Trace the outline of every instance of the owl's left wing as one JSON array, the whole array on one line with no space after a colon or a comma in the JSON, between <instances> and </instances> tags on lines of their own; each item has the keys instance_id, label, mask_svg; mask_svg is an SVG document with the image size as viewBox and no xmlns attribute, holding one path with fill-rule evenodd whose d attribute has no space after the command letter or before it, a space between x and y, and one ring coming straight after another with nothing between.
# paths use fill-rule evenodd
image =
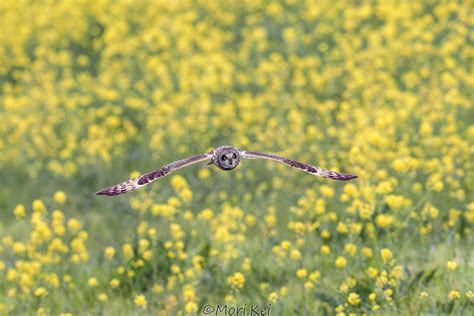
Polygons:
<instances>
[{"instance_id":1,"label":"owl's left wing","mask_svg":"<svg viewBox=\"0 0 474 316\"><path fill-rule=\"evenodd\" d=\"M243 158L254 159L263 159L270 160L282 163L287 165L291 167L297 168L305 172L326 178L337 180L348 180L353 179L358 177L355 175L337 172L310 165L273 154L249 151L241 151L241 155Z\"/></svg>"},{"instance_id":2,"label":"owl's left wing","mask_svg":"<svg viewBox=\"0 0 474 316\"><path fill-rule=\"evenodd\" d=\"M118 184L101 190L95 193L97 195L104 195L113 196L123 194L135 190L169 174L177 170L199 162L207 160L212 158L212 152L209 153L196 155L180 160L170 163L164 166L159 169L142 175L138 177Z\"/></svg>"}]
</instances>

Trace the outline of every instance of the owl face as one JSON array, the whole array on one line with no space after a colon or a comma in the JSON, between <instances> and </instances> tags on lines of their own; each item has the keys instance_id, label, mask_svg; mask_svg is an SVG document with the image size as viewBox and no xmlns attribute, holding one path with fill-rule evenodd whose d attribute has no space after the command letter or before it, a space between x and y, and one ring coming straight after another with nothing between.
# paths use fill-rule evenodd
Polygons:
<instances>
[{"instance_id":1,"label":"owl face","mask_svg":"<svg viewBox=\"0 0 474 316\"><path fill-rule=\"evenodd\" d=\"M236 148L224 146L216 149L213 159L214 164L218 167L223 170L231 170L235 168L239 164L240 160L240 154L239 152Z\"/></svg>"}]
</instances>

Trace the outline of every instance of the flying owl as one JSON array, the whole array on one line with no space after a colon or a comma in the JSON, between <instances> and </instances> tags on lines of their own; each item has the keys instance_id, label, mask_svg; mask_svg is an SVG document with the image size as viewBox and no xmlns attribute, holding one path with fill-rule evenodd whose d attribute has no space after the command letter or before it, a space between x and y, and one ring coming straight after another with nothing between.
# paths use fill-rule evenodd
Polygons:
<instances>
[{"instance_id":1,"label":"flying owl","mask_svg":"<svg viewBox=\"0 0 474 316\"><path fill-rule=\"evenodd\" d=\"M208 161L207 165L216 165L219 169L228 171L236 168L242 158L253 159L265 159L279 162L311 174L335 180L348 180L357 178L356 175L341 173L317 167L293 160L273 154L242 150L229 146L221 146L205 154L196 155L170 163L157 170L144 174L138 177L104 189L95 193L101 195L115 196L133 191L169 174L179 169L204 161Z\"/></svg>"}]
</instances>

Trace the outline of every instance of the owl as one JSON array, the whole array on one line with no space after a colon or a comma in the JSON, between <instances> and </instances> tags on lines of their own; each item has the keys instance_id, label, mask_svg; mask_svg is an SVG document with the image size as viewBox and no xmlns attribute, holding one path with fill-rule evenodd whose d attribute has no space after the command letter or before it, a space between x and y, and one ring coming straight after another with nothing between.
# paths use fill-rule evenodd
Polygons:
<instances>
[{"instance_id":1,"label":"owl","mask_svg":"<svg viewBox=\"0 0 474 316\"><path fill-rule=\"evenodd\" d=\"M335 180L348 180L357 178L357 175L336 172L307 164L273 154L251 151L246 151L227 145L221 146L207 153L195 155L190 157L167 164L159 169L142 175L138 177L98 191L95 195L100 195L115 196L133 191L167 175L179 169L204 161L208 161L207 166L212 165L216 165L220 170L230 171L238 166L242 158L251 159L264 159L282 163L288 166L296 168L311 174Z\"/></svg>"}]
</instances>

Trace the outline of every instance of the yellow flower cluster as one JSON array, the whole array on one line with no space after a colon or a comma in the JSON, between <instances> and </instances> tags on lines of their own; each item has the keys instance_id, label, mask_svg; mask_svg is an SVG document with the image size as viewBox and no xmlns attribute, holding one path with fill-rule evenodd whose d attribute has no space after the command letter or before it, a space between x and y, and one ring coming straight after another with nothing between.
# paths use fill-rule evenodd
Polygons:
<instances>
[{"instance_id":1,"label":"yellow flower cluster","mask_svg":"<svg viewBox=\"0 0 474 316\"><path fill-rule=\"evenodd\" d=\"M89 263L89 254L86 244L88 233L81 229L81 223L75 218L66 219L64 212L58 209L49 212L48 208L57 207L67 199L65 193L61 192L58 199L58 193L54 194L54 201L50 206L39 199L34 200L30 209L19 203L12 211L17 219L15 226L28 234L5 235L1 237L0 250L1 257L0 264L0 276L3 285L0 293L9 298L6 303L2 302L2 311L14 311L21 302L34 302L38 297L40 303L51 293L64 291L70 293L82 280L77 277L73 277L74 271L79 263Z\"/></svg>"},{"instance_id":2,"label":"yellow flower cluster","mask_svg":"<svg viewBox=\"0 0 474 316\"><path fill-rule=\"evenodd\" d=\"M245 283L245 277L242 273L238 272L237 272L231 276L230 275L227 279L227 284L234 288L239 289L243 288L243 287Z\"/></svg>"}]
</instances>

